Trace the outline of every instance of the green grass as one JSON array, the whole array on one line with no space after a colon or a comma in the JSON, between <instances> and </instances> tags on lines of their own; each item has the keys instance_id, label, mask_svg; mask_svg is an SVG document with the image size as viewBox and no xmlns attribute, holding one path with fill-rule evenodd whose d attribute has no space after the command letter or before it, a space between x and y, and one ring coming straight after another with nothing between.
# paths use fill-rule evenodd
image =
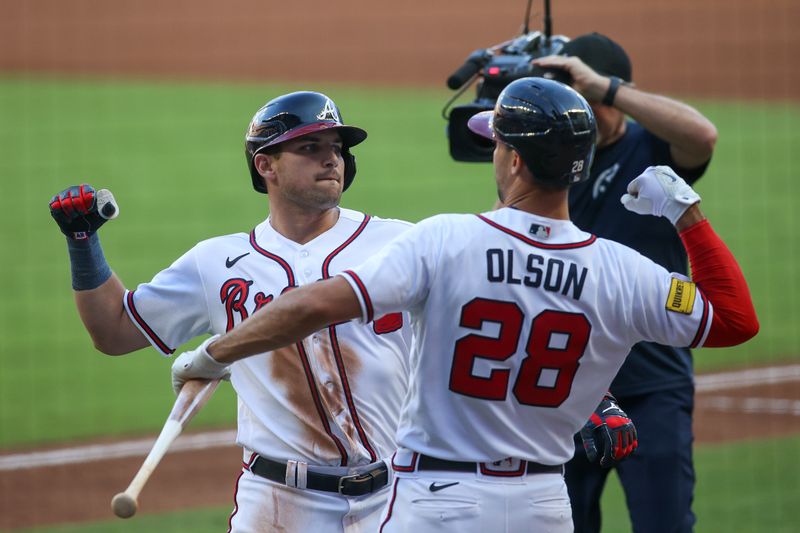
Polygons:
<instances>
[{"instance_id":1,"label":"green grass","mask_svg":"<svg viewBox=\"0 0 800 533\"><path fill-rule=\"evenodd\" d=\"M274 95L308 86L202 85L56 80L0 77L0 169L4 186L4 205L0 212L0 238L5 248L0 270L0 447L17 447L103 435L130 435L157 431L172 403L168 360L149 349L121 358L106 358L94 350L74 308L64 240L47 213L46 200L67 185L84 181L113 190L120 204L121 217L102 228L102 240L110 264L130 289L146 281L202 238L238 231L247 231L266 216L266 197L252 192L243 154L243 131L255 110ZM697 356L698 367L708 369L795 357L800 351L797 275L798 252L793 233L798 226L794 210L798 195L791 150L798 142L799 105L698 104L722 131L717 154L699 188L706 210L738 256L749 279L762 322L762 334L743 348L703 352ZM415 221L441 211L483 211L493 203L494 187L490 165L455 163L448 155L441 109L449 94L442 90L372 90L324 84L312 88L329 93L342 108L346 121L367 128L371 137L357 149L358 176L342 205L384 216ZM192 427L231 426L235 420L235 397L225 385Z\"/></svg>"},{"instance_id":2,"label":"green grass","mask_svg":"<svg viewBox=\"0 0 800 533\"><path fill-rule=\"evenodd\" d=\"M696 531L704 533L793 533L800 522L800 478L797 474L796 464L800 458L800 436L757 442L699 446L695 451L697 479L694 508L697 519ZM23 533L143 533L153 531L167 533L191 531L195 533L218 532L226 521L231 506L213 509L197 510L159 515L140 515L128 521L113 520L77 526L28 529ZM611 474L602 502L603 516L603 531L607 533L629 533L631 529L623 494L616 475Z\"/></svg>"}]
</instances>

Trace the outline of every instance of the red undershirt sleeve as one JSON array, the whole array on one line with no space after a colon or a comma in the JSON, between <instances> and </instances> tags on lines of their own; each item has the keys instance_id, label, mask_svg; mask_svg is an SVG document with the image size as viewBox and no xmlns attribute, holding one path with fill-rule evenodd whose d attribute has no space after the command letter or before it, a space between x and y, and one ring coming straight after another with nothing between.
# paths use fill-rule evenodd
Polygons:
<instances>
[{"instance_id":1,"label":"red undershirt sleeve","mask_svg":"<svg viewBox=\"0 0 800 533\"><path fill-rule=\"evenodd\" d=\"M726 245L715 232L706 219L679 233L689 258L693 280L713 305L714 313L709 333L703 345L707 347L721 347L741 344L756 335L759 329L759 324L746 281L736 260Z\"/></svg>"}]
</instances>

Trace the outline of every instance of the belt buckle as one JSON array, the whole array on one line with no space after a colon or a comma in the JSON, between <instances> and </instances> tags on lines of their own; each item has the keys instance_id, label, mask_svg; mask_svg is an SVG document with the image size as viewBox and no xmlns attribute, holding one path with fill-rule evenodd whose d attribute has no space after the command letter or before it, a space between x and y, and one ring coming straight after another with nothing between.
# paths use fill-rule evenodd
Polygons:
<instances>
[{"instance_id":1,"label":"belt buckle","mask_svg":"<svg viewBox=\"0 0 800 533\"><path fill-rule=\"evenodd\" d=\"M337 490L340 495L348 495L343 492L344 488L344 483L347 481L353 481L357 482L362 481L366 478L370 478L369 474L354 474L340 477L338 481Z\"/></svg>"},{"instance_id":2,"label":"belt buckle","mask_svg":"<svg viewBox=\"0 0 800 533\"><path fill-rule=\"evenodd\" d=\"M348 475L340 477L338 483L338 493L347 496L362 496L370 493L373 489L375 481L375 476L374 471L372 471L359 474ZM344 482L351 481L355 484L351 486L352 492L348 493L343 492L345 491Z\"/></svg>"}]
</instances>

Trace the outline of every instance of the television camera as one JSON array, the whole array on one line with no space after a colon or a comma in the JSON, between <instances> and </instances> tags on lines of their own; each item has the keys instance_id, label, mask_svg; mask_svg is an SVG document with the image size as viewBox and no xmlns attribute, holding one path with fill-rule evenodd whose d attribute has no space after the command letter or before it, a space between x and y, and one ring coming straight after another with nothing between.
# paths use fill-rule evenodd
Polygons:
<instances>
[{"instance_id":1,"label":"television camera","mask_svg":"<svg viewBox=\"0 0 800 533\"><path fill-rule=\"evenodd\" d=\"M467 124L468 119L480 111L493 109L500 92L511 82L522 77L535 76L545 77L569 84L571 80L568 73L559 69L545 69L532 65L531 61L536 58L559 53L569 39L561 35L552 35L552 26L550 14L550 0L544 0L544 31L529 31L528 24L532 0L528 0L522 34L508 41L472 52L461 67L448 78L447 85L450 89L458 91L445 106L442 116L448 121L447 132L451 157L457 161L472 162L486 162L492 160L493 143L469 131ZM477 79L476 98L470 103L454 107L447 113L452 103Z\"/></svg>"}]
</instances>

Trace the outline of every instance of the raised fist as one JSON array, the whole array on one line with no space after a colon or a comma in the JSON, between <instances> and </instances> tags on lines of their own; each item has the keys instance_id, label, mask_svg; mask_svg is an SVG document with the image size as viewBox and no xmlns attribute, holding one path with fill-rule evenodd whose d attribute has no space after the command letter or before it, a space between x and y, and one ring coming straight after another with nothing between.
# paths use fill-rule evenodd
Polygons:
<instances>
[{"instance_id":1,"label":"raised fist","mask_svg":"<svg viewBox=\"0 0 800 533\"><path fill-rule=\"evenodd\" d=\"M700 202L701 198L691 187L668 166L650 166L642 174L630 182L627 188L627 193L621 197L621 201L625 208L639 214L659 216L664 216L674 225L683 214L691 205Z\"/></svg>"},{"instance_id":2,"label":"raised fist","mask_svg":"<svg viewBox=\"0 0 800 533\"><path fill-rule=\"evenodd\" d=\"M598 462L603 468L610 468L633 453L638 445L637 431L632 421L624 411L617 405L616 399L608 392L580 432L587 458L591 463Z\"/></svg>"},{"instance_id":3,"label":"raised fist","mask_svg":"<svg viewBox=\"0 0 800 533\"><path fill-rule=\"evenodd\" d=\"M49 203L51 215L59 226L62 232L69 238L77 240L87 239L93 234L108 220L116 217L120 210L111 192L106 189L96 190L88 184L83 184L78 186L72 186L53 196Z\"/></svg>"}]
</instances>

